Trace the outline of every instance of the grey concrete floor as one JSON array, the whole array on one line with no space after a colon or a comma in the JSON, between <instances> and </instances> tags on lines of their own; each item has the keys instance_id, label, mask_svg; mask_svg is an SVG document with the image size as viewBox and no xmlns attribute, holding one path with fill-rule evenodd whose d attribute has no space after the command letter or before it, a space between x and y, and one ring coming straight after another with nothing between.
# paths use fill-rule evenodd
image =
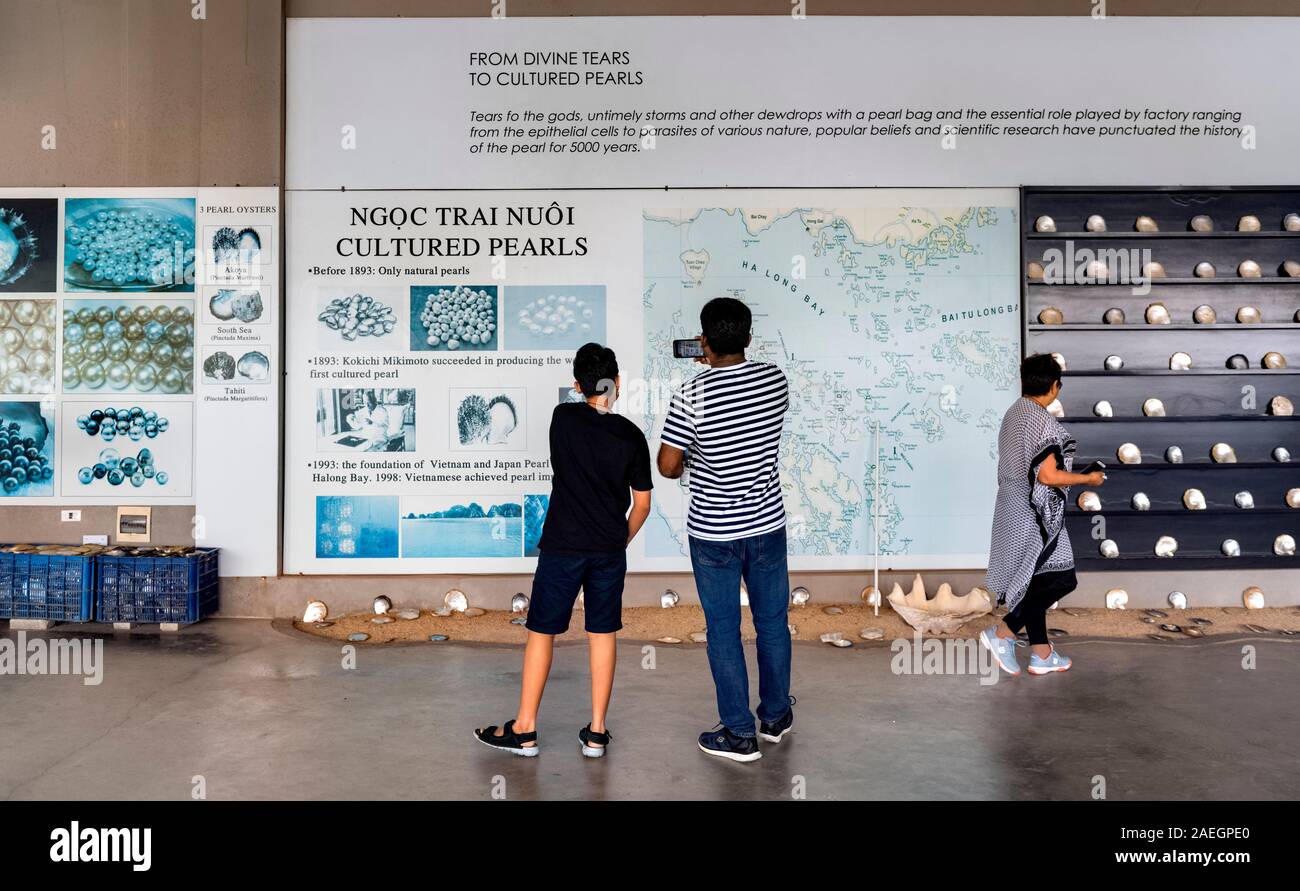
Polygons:
<instances>
[{"instance_id":1,"label":"grey concrete floor","mask_svg":"<svg viewBox=\"0 0 1300 891\"><path fill-rule=\"evenodd\" d=\"M582 759L575 733L588 719L585 645L559 646L539 728L543 754L528 760L492 751L471 739L471 728L511 717L516 703L521 650L454 642L358 649L356 669L343 669L340 645L257 620L211 620L173 635L104 633L104 680L88 687L77 676L0 676L0 799L188 799L199 776L209 799L512 799L789 799L800 792L810 799L1083 799L1091 796L1096 776L1104 777L1108 799L1294 799L1300 797L1296 685L1300 677L1300 641L1263 636L1173 643L1075 640L1061 645L1076 661L1071 673L1043 678L1024 675L982 687L975 676L900 676L891 672L888 645L860 645L844 651L811 642L794 645L796 732L754 764L734 764L706 757L695 749L695 737L715 721L713 693L703 646L658 646L653 669L643 668L642 643L623 642L610 724L616 738L606 759ZM1243 646L1254 646L1258 667L1243 670ZM77 633L57 628L45 635L69 637Z\"/></svg>"}]
</instances>

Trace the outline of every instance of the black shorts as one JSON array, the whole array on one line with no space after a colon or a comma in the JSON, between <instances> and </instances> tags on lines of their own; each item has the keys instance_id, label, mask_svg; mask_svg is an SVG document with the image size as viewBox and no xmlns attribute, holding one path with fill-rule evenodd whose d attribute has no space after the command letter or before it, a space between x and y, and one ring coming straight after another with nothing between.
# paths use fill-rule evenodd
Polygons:
<instances>
[{"instance_id":1,"label":"black shorts","mask_svg":"<svg viewBox=\"0 0 1300 891\"><path fill-rule=\"evenodd\" d=\"M579 554L565 554L541 551L534 579L526 626L531 631L546 634L560 634L567 631L575 602L580 590L584 593L585 631L592 633L611 633L622 629L621 617L622 597L626 572L626 552Z\"/></svg>"}]
</instances>

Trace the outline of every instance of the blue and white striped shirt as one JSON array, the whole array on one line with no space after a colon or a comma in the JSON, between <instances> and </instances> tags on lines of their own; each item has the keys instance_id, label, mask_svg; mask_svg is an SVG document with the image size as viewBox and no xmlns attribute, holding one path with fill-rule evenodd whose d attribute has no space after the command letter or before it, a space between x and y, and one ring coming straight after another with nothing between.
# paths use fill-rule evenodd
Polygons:
<instances>
[{"instance_id":1,"label":"blue and white striped shirt","mask_svg":"<svg viewBox=\"0 0 1300 891\"><path fill-rule=\"evenodd\" d=\"M727 541L778 531L786 524L779 475L779 454L784 415L788 406L788 387L784 373L773 364L745 361L736 365L707 369L686 382L673 397L662 431L662 443L688 451L688 485L690 493L687 532L700 540Z\"/></svg>"}]
</instances>

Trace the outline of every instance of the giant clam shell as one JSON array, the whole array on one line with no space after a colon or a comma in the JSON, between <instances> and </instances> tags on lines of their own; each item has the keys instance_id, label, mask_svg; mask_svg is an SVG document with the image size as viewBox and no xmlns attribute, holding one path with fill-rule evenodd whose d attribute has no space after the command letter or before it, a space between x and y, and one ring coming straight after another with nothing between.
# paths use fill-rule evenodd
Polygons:
<instances>
[{"instance_id":1,"label":"giant clam shell","mask_svg":"<svg viewBox=\"0 0 1300 891\"><path fill-rule=\"evenodd\" d=\"M1258 278L1262 276L1262 269L1256 261L1248 259L1243 261L1238 265L1237 270L1239 277L1248 278Z\"/></svg>"},{"instance_id":2,"label":"giant clam shell","mask_svg":"<svg viewBox=\"0 0 1300 891\"><path fill-rule=\"evenodd\" d=\"M327 618L328 612L327 606L324 602L317 600L309 601L302 618L303 623L314 623L323 621Z\"/></svg>"},{"instance_id":3,"label":"giant clam shell","mask_svg":"<svg viewBox=\"0 0 1300 891\"><path fill-rule=\"evenodd\" d=\"M372 602L372 608L374 613L381 616L386 614L392 607L391 600L386 596L381 595L374 598Z\"/></svg>"},{"instance_id":4,"label":"giant clam shell","mask_svg":"<svg viewBox=\"0 0 1300 891\"><path fill-rule=\"evenodd\" d=\"M1131 506L1134 510L1141 511L1145 511L1149 510L1151 505L1149 497L1144 492L1136 492L1131 499Z\"/></svg>"},{"instance_id":5,"label":"giant clam shell","mask_svg":"<svg viewBox=\"0 0 1300 891\"><path fill-rule=\"evenodd\" d=\"M1234 500L1235 505L1240 509L1253 509L1255 506L1252 493L1245 490L1235 493Z\"/></svg>"},{"instance_id":6,"label":"giant clam shell","mask_svg":"<svg viewBox=\"0 0 1300 891\"><path fill-rule=\"evenodd\" d=\"M1288 416L1292 416L1294 409L1293 404L1288 397L1279 395L1274 397L1270 400L1268 410L1270 415L1282 417Z\"/></svg>"},{"instance_id":7,"label":"giant clam shell","mask_svg":"<svg viewBox=\"0 0 1300 891\"><path fill-rule=\"evenodd\" d=\"M1204 214L1199 214L1192 217L1188 224L1191 231L1200 232L1209 232L1214 230L1213 222L1212 218Z\"/></svg>"},{"instance_id":8,"label":"giant clam shell","mask_svg":"<svg viewBox=\"0 0 1300 891\"><path fill-rule=\"evenodd\" d=\"M1160 399L1152 397L1147 399L1143 402L1143 415L1150 417L1165 417L1166 413L1164 405Z\"/></svg>"},{"instance_id":9,"label":"giant clam shell","mask_svg":"<svg viewBox=\"0 0 1300 891\"><path fill-rule=\"evenodd\" d=\"M1155 232L1159 231L1157 223L1152 217L1146 215L1142 215L1136 218L1134 227L1136 231L1143 232Z\"/></svg>"},{"instance_id":10,"label":"giant clam shell","mask_svg":"<svg viewBox=\"0 0 1300 891\"><path fill-rule=\"evenodd\" d=\"M1095 416L1103 418L1109 418L1113 417L1113 408L1107 400L1100 400L1093 406L1093 412Z\"/></svg>"},{"instance_id":11,"label":"giant clam shell","mask_svg":"<svg viewBox=\"0 0 1300 891\"><path fill-rule=\"evenodd\" d=\"M1109 355L1104 361L1104 368L1109 371L1117 371L1123 368L1124 363L1122 358L1117 355Z\"/></svg>"},{"instance_id":12,"label":"giant clam shell","mask_svg":"<svg viewBox=\"0 0 1300 891\"><path fill-rule=\"evenodd\" d=\"M1296 543L1294 537L1286 533L1276 536L1273 548L1275 554L1279 556L1294 556L1296 551Z\"/></svg>"},{"instance_id":13,"label":"giant clam shell","mask_svg":"<svg viewBox=\"0 0 1300 891\"><path fill-rule=\"evenodd\" d=\"M1173 591L1167 596L1167 601L1170 606L1175 609L1182 610L1187 608L1187 599L1183 592L1177 591Z\"/></svg>"},{"instance_id":14,"label":"giant clam shell","mask_svg":"<svg viewBox=\"0 0 1300 891\"><path fill-rule=\"evenodd\" d=\"M1181 371L1190 369L1192 365L1192 358L1187 352L1179 351L1171 355L1169 362L1170 370Z\"/></svg>"},{"instance_id":15,"label":"giant clam shell","mask_svg":"<svg viewBox=\"0 0 1300 891\"><path fill-rule=\"evenodd\" d=\"M1156 302L1148 305L1145 311L1145 319L1148 324L1171 324L1171 316L1167 308L1163 303Z\"/></svg>"},{"instance_id":16,"label":"giant clam shell","mask_svg":"<svg viewBox=\"0 0 1300 891\"><path fill-rule=\"evenodd\" d=\"M1272 452L1272 456L1275 461L1279 463L1288 463L1291 459L1290 452L1286 447L1278 446Z\"/></svg>"},{"instance_id":17,"label":"giant clam shell","mask_svg":"<svg viewBox=\"0 0 1300 891\"><path fill-rule=\"evenodd\" d=\"M1261 224L1259 218L1254 215L1245 215L1240 218L1237 225L1237 231L1244 232L1257 232L1261 231Z\"/></svg>"},{"instance_id":18,"label":"giant clam shell","mask_svg":"<svg viewBox=\"0 0 1300 891\"><path fill-rule=\"evenodd\" d=\"M1173 537L1168 535L1162 535L1157 541L1154 548L1154 552L1157 557L1171 557L1176 554L1178 546L1177 540Z\"/></svg>"},{"instance_id":19,"label":"giant clam shell","mask_svg":"<svg viewBox=\"0 0 1300 891\"><path fill-rule=\"evenodd\" d=\"M1184 493L1182 501L1187 510L1205 510L1207 505L1205 497L1201 490L1194 488L1188 488Z\"/></svg>"},{"instance_id":20,"label":"giant clam shell","mask_svg":"<svg viewBox=\"0 0 1300 891\"><path fill-rule=\"evenodd\" d=\"M1239 543L1234 539L1229 538L1224 540L1221 545L1221 551L1223 555L1232 558L1239 557L1241 553L1241 549Z\"/></svg>"},{"instance_id":21,"label":"giant clam shell","mask_svg":"<svg viewBox=\"0 0 1300 891\"><path fill-rule=\"evenodd\" d=\"M451 589L444 596L444 606L454 612L464 612L468 607L468 599L464 592L458 589Z\"/></svg>"},{"instance_id":22,"label":"giant clam shell","mask_svg":"<svg viewBox=\"0 0 1300 891\"><path fill-rule=\"evenodd\" d=\"M1285 500L1288 506L1293 509L1300 509L1300 488L1289 488L1285 496Z\"/></svg>"},{"instance_id":23,"label":"giant clam shell","mask_svg":"<svg viewBox=\"0 0 1300 891\"><path fill-rule=\"evenodd\" d=\"M1292 212L1285 215L1282 222L1282 226L1285 231L1292 232L1300 232L1300 214Z\"/></svg>"},{"instance_id":24,"label":"giant clam shell","mask_svg":"<svg viewBox=\"0 0 1300 891\"><path fill-rule=\"evenodd\" d=\"M1055 360L1062 371L1066 371L1067 367L1065 357L1060 352L1052 352L1051 354L1054 360Z\"/></svg>"},{"instance_id":25,"label":"giant clam shell","mask_svg":"<svg viewBox=\"0 0 1300 891\"><path fill-rule=\"evenodd\" d=\"M1121 588L1115 588L1108 590L1105 596L1105 605L1107 609L1126 609L1128 598L1127 592Z\"/></svg>"},{"instance_id":26,"label":"giant clam shell","mask_svg":"<svg viewBox=\"0 0 1300 891\"><path fill-rule=\"evenodd\" d=\"M1150 261L1142 266L1142 270L1144 277L1148 279L1164 278L1168 276L1164 265L1157 261Z\"/></svg>"},{"instance_id":27,"label":"giant clam shell","mask_svg":"<svg viewBox=\"0 0 1300 891\"><path fill-rule=\"evenodd\" d=\"M1243 590L1242 595L1243 606L1248 609L1261 609L1265 607L1265 598L1262 589L1257 586L1250 586Z\"/></svg>"},{"instance_id":28,"label":"giant clam shell","mask_svg":"<svg viewBox=\"0 0 1300 891\"><path fill-rule=\"evenodd\" d=\"M805 587L799 586L792 589L790 596L791 603L796 606L803 606L809 602L811 597L809 590Z\"/></svg>"},{"instance_id":29,"label":"giant clam shell","mask_svg":"<svg viewBox=\"0 0 1300 891\"><path fill-rule=\"evenodd\" d=\"M1111 307L1104 312L1103 319L1104 324L1121 325L1125 323L1125 313L1120 307Z\"/></svg>"},{"instance_id":30,"label":"giant clam shell","mask_svg":"<svg viewBox=\"0 0 1300 891\"><path fill-rule=\"evenodd\" d=\"M1285 357L1281 353L1274 351L1269 351L1263 358L1261 363L1263 368L1270 369L1279 369L1288 367Z\"/></svg>"},{"instance_id":31,"label":"giant clam shell","mask_svg":"<svg viewBox=\"0 0 1300 891\"><path fill-rule=\"evenodd\" d=\"M1041 215L1035 221L1034 227L1037 232L1045 233L1056 232L1057 228L1056 224L1052 217L1045 215Z\"/></svg>"},{"instance_id":32,"label":"giant clam shell","mask_svg":"<svg viewBox=\"0 0 1300 891\"><path fill-rule=\"evenodd\" d=\"M1085 230L1089 232L1103 232L1107 231L1106 222L1103 216L1096 214L1089 215L1085 223Z\"/></svg>"},{"instance_id":33,"label":"giant clam shell","mask_svg":"<svg viewBox=\"0 0 1300 891\"><path fill-rule=\"evenodd\" d=\"M1085 512L1096 512L1101 510L1101 502L1097 493L1093 491L1085 491L1080 494L1076 500L1078 507Z\"/></svg>"},{"instance_id":34,"label":"giant clam shell","mask_svg":"<svg viewBox=\"0 0 1300 891\"><path fill-rule=\"evenodd\" d=\"M1102 556L1106 558L1114 558L1118 556L1119 552L1118 546L1113 540L1107 539L1102 541L1099 547L1099 551Z\"/></svg>"},{"instance_id":35,"label":"giant clam shell","mask_svg":"<svg viewBox=\"0 0 1300 891\"><path fill-rule=\"evenodd\" d=\"M1228 358L1226 365L1227 368L1235 370L1243 370L1249 368L1250 363L1247 357L1241 354L1234 354Z\"/></svg>"},{"instance_id":36,"label":"giant clam shell","mask_svg":"<svg viewBox=\"0 0 1300 891\"><path fill-rule=\"evenodd\" d=\"M1200 278L1212 278L1216 276L1216 270L1213 264L1207 261L1201 261L1195 265L1193 272L1194 276Z\"/></svg>"},{"instance_id":37,"label":"giant clam shell","mask_svg":"<svg viewBox=\"0 0 1300 891\"><path fill-rule=\"evenodd\" d=\"M1184 455L1180 446L1176 445L1170 445L1165 452L1165 458L1167 463L1176 464L1181 464L1184 460Z\"/></svg>"},{"instance_id":38,"label":"giant clam shell","mask_svg":"<svg viewBox=\"0 0 1300 891\"><path fill-rule=\"evenodd\" d=\"M1210 453L1212 460L1216 463L1237 463L1237 458L1234 449L1227 443L1220 442L1214 444L1211 449Z\"/></svg>"},{"instance_id":39,"label":"giant clam shell","mask_svg":"<svg viewBox=\"0 0 1300 891\"><path fill-rule=\"evenodd\" d=\"M1041 262L1031 261L1027 264L1026 271L1027 277L1031 280L1040 281L1044 279L1045 273L1044 267Z\"/></svg>"},{"instance_id":40,"label":"giant clam shell","mask_svg":"<svg viewBox=\"0 0 1300 891\"><path fill-rule=\"evenodd\" d=\"M1136 444L1127 442L1120 445L1117 450L1117 456L1120 462L1124 464L1138 464L1142 463L1142 457L1140 448Z\"/></svg>"},{"instance_id":41,"label":"giant clam shell","mask_svg":"<svg viewBox=\"0 0 1300 891\"><path fill-rule=\"evenodd\" d=\"M1241 324L1259 324L1262 320L1262 316L1260 310L1253 306L1241 306L1236 313L1236 321Z\"/></svg>"},{"instance_id":42,"label":"giant clam shell","mask_svg":"<svg viewBox=\"0 0 1300 891\"><path fill-rule=\"evenodd\" d=\"M1207 304L1197 306L1193 313L1193 320L1199 324L1215 324L1217 320L1217 315L1213 307Z\"/></svg>"},{"instance_id":43,"label":"giant clam shell","mask_svg":"<svg viewBox=\"0 0 1300 891\"><path fill-rule=\"evenodd\" d=\"M1062 312L1058 307L1050 306L1043 309L1038 315L1038 319L1039 323L1047 325L1061 325L1065 319Z\"/></svg>"}]
</instances>

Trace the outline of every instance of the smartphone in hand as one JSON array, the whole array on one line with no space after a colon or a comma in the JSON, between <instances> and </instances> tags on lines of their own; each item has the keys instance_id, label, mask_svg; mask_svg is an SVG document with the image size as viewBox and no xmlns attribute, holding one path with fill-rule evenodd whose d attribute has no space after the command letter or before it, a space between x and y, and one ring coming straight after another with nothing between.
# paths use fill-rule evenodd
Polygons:
<instances>
[{"instance_id":1,"label":"smartphone in hand","mask_svg":"<svg viewBox=\"0 0 1300 891\"><path fill-rule=\"evenodd\" d=\"M695 359L703 357L703 350L702 345L697 338L689 338L687 339L675 339L673 342L673 356L676 358L690 358Z\"/></svg>"}]
</instances>

